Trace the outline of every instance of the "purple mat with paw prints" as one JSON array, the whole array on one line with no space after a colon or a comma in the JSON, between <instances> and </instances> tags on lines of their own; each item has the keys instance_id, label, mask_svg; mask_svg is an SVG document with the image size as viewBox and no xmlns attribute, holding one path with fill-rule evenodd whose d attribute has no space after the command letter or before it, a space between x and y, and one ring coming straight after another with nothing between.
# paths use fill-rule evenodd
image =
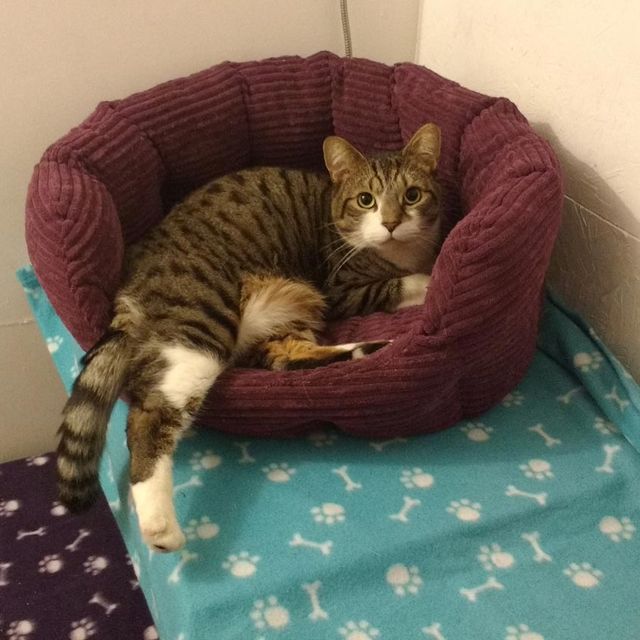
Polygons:
<instances>
[{"instance_id":1,"label":"purple mat with paw prints","mask_svg":"<svg viewBox=\"0 0 640 640\"><path fill-rule=\"evenodd\" d=\"M0 465L0 638L11 640L153 640L158 638L152 619L118 529L104 497L86 514L73 515L57 502L54 475L54 454L47 454Z\"/></svg>"}]
</instances>

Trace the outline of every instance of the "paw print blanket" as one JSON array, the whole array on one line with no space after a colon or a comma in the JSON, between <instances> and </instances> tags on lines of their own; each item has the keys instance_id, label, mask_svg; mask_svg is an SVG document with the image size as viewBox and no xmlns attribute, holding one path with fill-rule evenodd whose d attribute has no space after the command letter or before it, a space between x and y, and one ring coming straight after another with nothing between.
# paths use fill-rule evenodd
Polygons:
<instances>
[{"instance_id":1,"label":"paw print blanket","mask_svg":"<svg viewBox=\"0 0 640 640\"><path fill-rule=\"evenodd\" d=\"M101 483L138 575L162 640L419 640L533 640L638 639L640 631L640 592L634 587L640 567L640 390L593 332L551 298L547 298L537 354L525 380L494 409L479 418L434 435L378 441L356 440L326 429L299 440L252 440L195 430L182 441L175 461L175 491L178 514L188 541L183 551L167 555L151 554L141 542L128 496L124 429L126 406L120 403L113 415L101 472ZM30 269L19 274L60 374L68 387L77 373L81 351L52 311Z\"/></svg>"}]
</instances>

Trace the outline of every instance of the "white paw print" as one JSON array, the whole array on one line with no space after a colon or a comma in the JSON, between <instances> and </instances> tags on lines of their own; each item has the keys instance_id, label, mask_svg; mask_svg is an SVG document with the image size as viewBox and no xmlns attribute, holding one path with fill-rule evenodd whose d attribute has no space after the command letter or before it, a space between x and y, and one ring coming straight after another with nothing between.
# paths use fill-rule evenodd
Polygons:
<instances>
[{"instance_id":1,"label":"white paw print","mask_svg":"<svg viewBox=\"0 0 640 640\"><path fill-rule=\"evenodd\" d=\"M472 502L467 499L462 499L458 501L452 501L446 511L456 516L459 520L467 522L474 522L479 520L481 516L481 510L482 508L480 504L476 502Z\"/></svg>"},{"instance_id":2,"label":"white paw print","mask_svg":"<svg viewBox=\"0 0 640 640\"><path fill-rule=\"evenodd\" d=\"M83 562L84 572L94 576L97 575L106 569L110 564L108 559L103 556L99 556L91 555Z\"/></svg>"},{"instance_id":3,"label":"white paw print","mask_svg":"<svg viewBox=\"0 0 640 640\"><path fill-rule=\"evenodd\" d=\"M207 516L204 516L199 519L192 519L184 529L184 533L188 540L205 539L210 539L216 537L220 530L219 526L215 523L211 522Z\"/></svg>"},{"instance_id":4,"label":"white paw print","mask_svg":"<svg viewBox=\"0 0 640 640\"><path fill-rule=\"evenodd\" d=\"M580 352L574 355L573 363L575 367L584 373L597 370L600 366L603 360L601 353L597 351L594 351L590 353Z\"/></svg>"},{"instance_id":5,"label":"white paw print","mask_svg":"<svg viewBox=\"0 0 640 640\"><path fill-rule=\"evenodd\" d=\"M427 489L432 487L434 483L434 479L432 475L423 471L420 467L415 467L411 469L403 469L400 480L407 489Z\"/></svg>"},{"instance_id":6,"label":"white paw print","mask_svg":"<svg viewBox=\"0 0 640 640\"><path fill-rule=\"evenodd\" d=\"M204 453L199 451L195 452L190 459L190 465L194 471L209 470L216 468L221 464L222 458L210 450L206 450Z\"/></svg>"},{"instance_id":7,"label":"white paw print","mask_svg":"<svg viewBox=\"0 0 640 640\"><path fill-rule=\"evenodd\" d=\"M308 436L309 441L317 448L321 448L334 445L338 437L336 433L328 431L319 431L313 432Z\"/></svg>"},{"instance_id":8,"label":"white paw print","mask_svg":"<svg viewBox=\"0 0 640 640\"><path fill-rule=\"evenodd\" d=\"M58 517L68 514L68 509L58 501L52 502L52 507L50 511L51 514Z\"/></svg>"},{"instance_id":9,"label":"white paw print","mask_svg":"<svg viewBox=\"0 0 640 640\"><path fill-rule=\"evenodd\" d=\"M74 361L69 370L70 375L74 380L80 374L81 368L79 360L76 358L74 358Z\"/></svg>"},{"instance_id":10,"label":"white paw print","mask_svg":"<svg viewBox=\"0 0 640 640\"><path fill-rule=\"evenodd\" d=\"M586 589L590 589L598 586L603 575L601 571L592 567L592 565L588 563L572 563L562 572L573 581L576 586Z\"/></svg>"},{"instance_id":11,"label":"white paw print","mask_svg":"<svg viewBox=\"0 0 640 640\"><path fill-rule=\"evenodd\" d=\"M25 287L24 290L28 297L29 296L32 300L36 301L40 299L42 292L39 288L37 288Z\"/></svg>"},{"instance_id":12,"label":"white paw print","mask_svg":"<svg viewBox=\"0 0 640 640\"><path fill-rule=\"evenodd\" d=\"M97 631L96 623L90 617L86 617L78 621L71 622L71 631L69 634L69 640L85 640L90 637L95 635Z\"/></svg>"},{"instance_id":13,"label":"white paw print","mask_svg":"<svg viewBox=\"0 0 640 640\"><path fill-rule=\"evenodd\" d=\"M408 567L403 564L394 564L386 571L386 581L393 589L396 595L403 597L408 594L417 594L423 582L418 567L414 566Z\"/></svg>"},{"instance_id":14,"label":"white paw print","mask_svg":"<svg viewBox=\"0 0 640 640\"><path fill-rule=\"evenodd\" d=\"M271 482L278 483L288 483L292 476L296 473L296 469L292 468L286 463L272 463L267 466L263 467L262 471Z\"/></svg>"},{"instance_id":15,"label":"white paw print","mask_svg":"<svg viewBox=\"0 0 640 640\"><path fill-rule=\"evenodd\" d=\"M36 625L34 621L24 619L26 620L19 620L11 622L7 630L7 638L10 640L28 640L28 636L36 630Z\"/></svg>"},{"instance_id":16,"label":"white paw print","mask_svg":"<svg viewBox=\"0 0 640 640\"><path fill-rule=\"evenodd\" d=\"M20 508L21 504L19 500L12 499L5 501L0 501L0 517L10 517L14 515L16 511Z\"/></svg>"},{"instance_id":17,"label":"white paw print","mask_svg":"<svg viewBox=\"0 0 640 640\"><path fill-rule=\"evenodd\" d=\"M310 511L316 523L331 525L338 523L344 522L346 517L345 510L341 505L334 503L324 503L320 506L313 507Z\"/></svg>"},{"instance_id":18,"label":"white paw print","mask_svg":"<svg viewBox=\"0 0 640 640\"><path fill-rule=\"evenodd\" d=\"M347 622L343 627L339 628L339 633L343 636L344 640L374 640L380 636L379 630L373 627L369 622L363 620L358 622L352 621Z\"/></svg>"},{"instance_id":19,"label":"white paw print","mask_svg":"<svg viewBox=\"0 0 640 640\"><path fill-rule=\"evenodd\" d=\"M525 464L521 464L519 467L526 477L538 480L544 480L553 478L554 476L550 463L541 459L531 459Z\"/></svg>"},{"instance_id":20,"label":"white paw print","mask_svg":"<svg viewBox=\"0 0 640 640\"><path fill-rule=\"evenodd\" d=\"M27 466L43 466L49 461L49 457L45 455L29 457L26 460Z\"/></svg>"},{"instance_id":21,"label":"white paw print","mask_svg":"<svg viewBox=\"0 0 640 640\"><path fill-rule=\"evenodd\" d=\"M538 633L530 630L530 628L525 624L520 624L516 626L508 626L506 629L506 633L505 640L544 640L544 637Z\"/></svg>"},{"instance_id":22,"label":"white paw print","mask_svg":"<svg viewBox=\"0 0 640 640\"><path fill-rule=\"evenodd\" d=\"M222 563L222 567L237 578L244 579L251 577L255 574L260 557L256 555L250 555L247 551L243 551L236 555L234 554L228 556L227 560Z\"/></svg>"},{"instance_id":23,"label":"white paw print","mask_svg":"<svg viewBox=\"0 0 640 640\"><path fill-rule=\"evenodd\" d=\"M623 517L619 519L612 516L606 516L599 522L599 530L611 540L614 542L620 542L624 540L629 540L633 537L636 530L635 526L628 517Z\"/></svg>"},{"instance_id":24,"label":"white paw print","mask_svg":"<svg viewBox=\"0 0 640 640\"><path fill-rule=\"evenodd\" d=\"M260 600L256 601L250 615L256 628L260 630L269 629L281 630L288 626L290 618L289 611L279 603L277 597L271 596L264 600Z\"/></svg>"},{"instance_id":25,"label":"white paw print","mask_svg":"<svg viewBox=\"0 0 640 640\"><path fill-rule=\"evenodd\" d=\"M154 625L150 625L144 630L143 635L143 640L159 640L159 638L156 627Z\"/></svg>"},{"instance_id":26,"label":"white paw print","mask_svg":"<svg viewBox=\"0 0 640 640\"><path fill-rule=\"evenodd\" d=\"M520 406L523 404L524 399L524 395L520 391L516 390L508 394L503 398L502 403L503 407Z\"/></svg>"},{"instance_id":27,"label":"white paw print","mask_svg":"<svg viewBox=\"0 0 640 640\"><path fill-rule=\"evenodd\" d=\"M63 342L63 338L59 336L54 336L46 339L46 343L50 354L56 353L59 349Z\"/></svg>"},{"instance_id":28,"label":"white paw print","mask_svg":"<svg viewBox=\"0 0 640 640\"><path fill-rule=\"evenodd\" d=\"M613 435L619 433L618 429L613 423L602 418L599 416L595 418L594 424L594 428L599 431L603 435Z\"/></svg>"},{"instance_id":29,"label":"white paw print","mask_svg":"<svg viewBox=\"0 0 640 640\"><path fill-rule=\"evenodd\" d=\"M39 561L38 566L38 571L41 573L49 573L51 574L59 572L64 566L64 562L59 554L54 554L50 555L47 555Z\"/></svg>"},{"instance_id":30,"label":"white paw print","mask_svg":"<svg viewBox=\"0 0 640 640\"><path fill-rule=\"evenodd\" d=\"M492 427L487 426L482 423L468 423L467 425L460 428L462 432L466 434L469 439L475 442L485 442L490 439L490 435L493 431Z\"/></svg>"},{"instance_id":31,"label":"white paw print","mask_svg":"<svg viewBox=\"0 0 640 640\"><path fill-rule=\"evenodd\" d=\"M493 571L496 569L510 569L515 563L515 557L510 553L505 551L497 544L493 544L490 546L480 546L480 553L476 556L486 571Z\"/></svg>"}]
</instances>

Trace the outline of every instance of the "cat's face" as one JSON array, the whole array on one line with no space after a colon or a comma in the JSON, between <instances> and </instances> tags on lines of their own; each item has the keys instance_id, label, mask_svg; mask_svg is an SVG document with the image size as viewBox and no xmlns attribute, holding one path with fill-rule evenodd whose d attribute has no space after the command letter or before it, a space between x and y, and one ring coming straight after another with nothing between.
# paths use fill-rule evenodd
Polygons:
<instances>
[{"instance_id":1,"label":"cat's face","mask_svg":"<svg viewBox=\"0 0 640 640\"><path fill-rule=\"evenodd\" d=\"M344 139L334 136L327 138L324 143L324 158L334 186L332 204L332 221L347 243L356 248L372 248L383 254L411 247L434 249L438 244L440 232L439 189L433 175L440 153L440 130L435 124L427 124L420 128L402 151L379 157L366 158Z\"/></svg>"}]
</instances>

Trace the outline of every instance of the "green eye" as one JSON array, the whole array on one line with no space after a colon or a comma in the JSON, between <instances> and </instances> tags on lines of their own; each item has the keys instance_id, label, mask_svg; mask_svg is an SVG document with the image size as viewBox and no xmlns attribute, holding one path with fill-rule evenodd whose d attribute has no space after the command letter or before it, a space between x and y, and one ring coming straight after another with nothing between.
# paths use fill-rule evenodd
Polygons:
<instances>
[{"instance_id":1,"label":"green eye","mask_svg":"<svg viewBox=\"0 0 640 640\"><path fill-rule=\"evenodd\" d=\"M414 204L418 202L421 198L422 194L419 188L415 187L409 187L406 191L404 195L404 199L406 203L410 204Z\"/></svg>"},{"instance_id":2,"label":"green eye","mask_svg":"<svg viewBox=\"0 0 640 640\"><path fill-rule=\"evenodd\" d=\"M368 209L373 207L375 203L375 198L371 193L367 192L363 192L357 195L357 202L359 206L363 208Z\"/></svg>"}]
</instances>

